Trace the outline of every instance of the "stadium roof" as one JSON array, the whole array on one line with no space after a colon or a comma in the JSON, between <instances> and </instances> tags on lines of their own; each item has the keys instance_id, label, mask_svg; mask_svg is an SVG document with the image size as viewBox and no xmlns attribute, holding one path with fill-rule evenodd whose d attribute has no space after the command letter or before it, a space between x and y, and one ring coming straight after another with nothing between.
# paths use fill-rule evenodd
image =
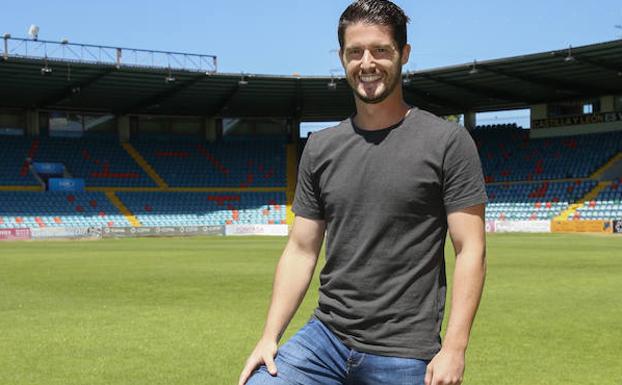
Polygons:
<instances>
[{"instance_id":1,"label":"stadium roof","mask_svg":"<svg viewBox=\"0 0 622 385\"><path fill-rule=\"evenodd\" d=\"M176 115L238 117L284 117L293 116L304 121L319 121L340 120L351 114L354 108L352 93L344 79L331 77L279 76L224 73L90 63L17 56L0 57L0 106L7 107L73 110L125 114ZM622 94L622 39L608 42L521 56L484 61L408 73L404 75L405 95L408 102L441 115L474 111L478 112L522 108L535 104L613 94Z\"/></svg>"}]
</instances>

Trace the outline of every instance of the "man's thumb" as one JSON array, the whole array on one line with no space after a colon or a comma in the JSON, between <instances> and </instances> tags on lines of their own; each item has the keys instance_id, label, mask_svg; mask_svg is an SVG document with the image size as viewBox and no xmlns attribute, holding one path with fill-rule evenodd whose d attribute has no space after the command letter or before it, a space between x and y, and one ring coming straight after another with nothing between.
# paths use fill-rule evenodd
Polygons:
<instances>
[{"instance_id":1,"label":"man's thumb","mask_svg":"<svg viewBox=\"0 0 622 385\"><path fill-rule=\"evenodd\" d=\"M268 372L273 376L275 376L277 373L277 369L274 359L270 354L269 356L265 357L265 362Z\"/></svg>"}]
</instances>

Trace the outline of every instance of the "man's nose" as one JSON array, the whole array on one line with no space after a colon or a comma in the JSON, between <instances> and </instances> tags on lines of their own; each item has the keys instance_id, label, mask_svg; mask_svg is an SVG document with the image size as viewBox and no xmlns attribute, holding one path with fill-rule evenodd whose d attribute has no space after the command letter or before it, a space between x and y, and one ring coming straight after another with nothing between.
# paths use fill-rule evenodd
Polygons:
<instances>
[{"instance_id":1,"label":"man's nose","mask_svg":"<svg viewBox=\"0 0 622 385\"><path fill-rule=\"evenodd\" d=\"M375 64L373 56L370 51L369 49L365 49L361 60L361 69L364 71L375 69Z\"/></svg>"}]
</instances>

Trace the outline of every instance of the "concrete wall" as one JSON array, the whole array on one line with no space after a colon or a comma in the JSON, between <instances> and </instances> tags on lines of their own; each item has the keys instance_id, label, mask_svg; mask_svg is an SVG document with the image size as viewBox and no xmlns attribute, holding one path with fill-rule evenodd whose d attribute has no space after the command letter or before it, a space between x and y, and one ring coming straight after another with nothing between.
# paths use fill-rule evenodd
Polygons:
<instances>
[{"instance_id":1,"label":"concrete wall","mask_svg":"<svg viewBox=\"0 0 622 385\"><path fill-rule=\"evenodd\" d=\"M616 122L580 125L572 126L563 126L550 128L530 129L530 138L537 138L554 137L598 133L618 131L622 131L622 121Z\"/></svg>"},{"instance_id":2,"label":"concrete wall","mask_svg":"<svg viewBox=\"0 0 622 385\"><path fill-rule=\"evenodd\" d=\"M27 127L27 123L26 112L22 110L0 109L0 129L21 129L25 132Z\"/></svg>"},{"instance_id":3,"label":"concrete wall","mask_svg":"<svg viewBox=\"0 0 622 385\"><path fill-rule=\"evenodd\" d=\"M282 135L286 135L288 131L287 123L286 119L241 119L227 135L273 135L277 134Z\"/></svg>"}]
</instances>

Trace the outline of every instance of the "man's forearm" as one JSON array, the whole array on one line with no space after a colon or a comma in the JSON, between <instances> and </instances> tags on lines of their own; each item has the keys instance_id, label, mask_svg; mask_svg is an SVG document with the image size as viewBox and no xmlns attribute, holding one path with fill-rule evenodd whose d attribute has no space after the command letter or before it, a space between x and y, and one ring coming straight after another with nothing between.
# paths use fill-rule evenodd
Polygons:
<instances>
[{"instance_id":1,"label":"man's forearm","mask_svg":"<svg viewBox=\"0 0 622 385\"><path fill-rule=\"evenodd\" d=\"M485 251L478 251L469 252L465 251L457 255L453 281L453 285L451 307L451 311L443 345L444 348L448 348L456 350L466 350L471 328L480 300L484 283L486 268Z\"/></svg>"},{"instance_id":2,"label":"man's forearm","mask_svg":"<svg viewBox=\"0 0 622 385\"><path fill-rule=\"evenodd\" d=\"M295 242L289 241L278 263L275 275L271 302L266 323L264 330L263 337L278 342L305 295L311 281L317 260L317 253L302 250Z\"/></svg>"}]
</instances>

